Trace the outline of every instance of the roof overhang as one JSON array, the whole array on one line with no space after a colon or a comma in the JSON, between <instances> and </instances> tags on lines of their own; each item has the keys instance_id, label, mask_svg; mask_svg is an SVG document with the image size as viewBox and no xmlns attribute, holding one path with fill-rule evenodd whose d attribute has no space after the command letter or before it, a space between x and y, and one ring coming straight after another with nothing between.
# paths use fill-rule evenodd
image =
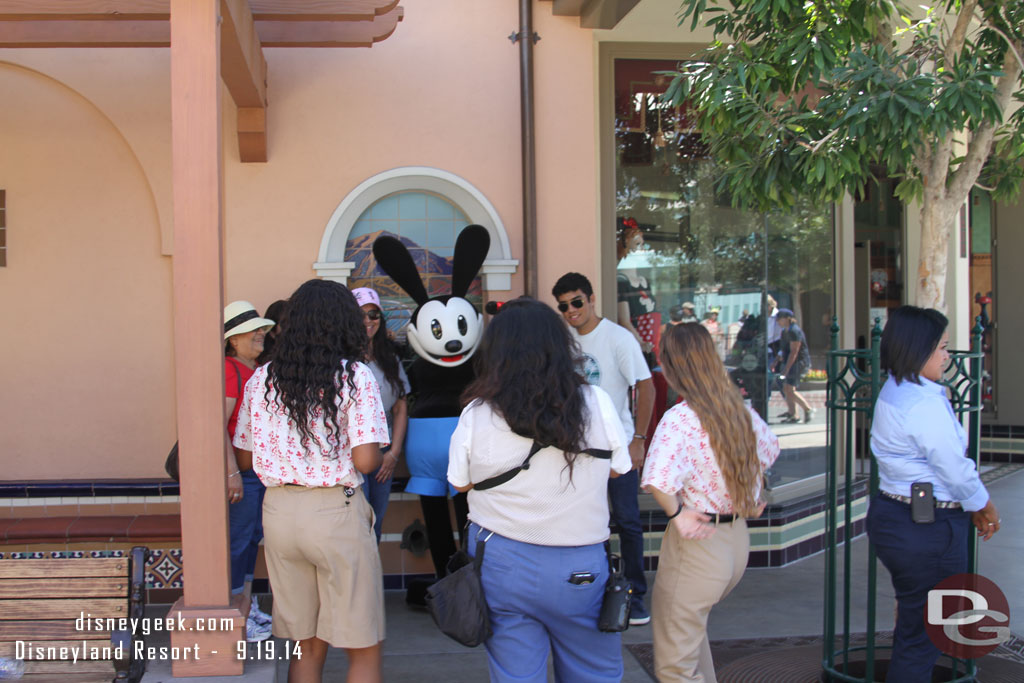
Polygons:
<instances>
[{"instance_id":1,"label":"roof overhang","mask_svg":"<svg viewBox=\"0 0 1024 683\"><path fill-rule=\"evenodd\" d=\"M262 47L368 47L389 37L404 17L404 9L398 6L399 0L218 0L220 17L221 75L238 109L239 150L243 162L267 161L266 123L267 89L267 68ZM102 48L169 47L171 42L170 0L0 0L0 48Z\"/></svg>"},{"instance_id":2,"label":"roof overhang","mask_svg":"<svg viewBox=\"0 0 1024 683\"><path fill-rule=\"evenodd\" d=\"M557 16L579 16L581 28L602 29L611 29L637 5L640 0L553 0L552 13Z\"/></svg>"}]
</instances>

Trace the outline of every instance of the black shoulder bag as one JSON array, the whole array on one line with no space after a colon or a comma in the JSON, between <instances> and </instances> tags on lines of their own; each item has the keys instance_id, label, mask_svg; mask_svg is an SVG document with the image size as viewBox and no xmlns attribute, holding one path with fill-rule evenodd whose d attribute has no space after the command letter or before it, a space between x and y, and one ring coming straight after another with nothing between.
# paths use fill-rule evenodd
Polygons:
<instances>
[{"instance_id":1,"label":"black shoulder bag","mask_svg":"<svg viewBox=\"0 0 1024 683\"><path fill-rule=\"evenodd\" d=\"M165 460L164 468L169 477L175 481L180 483L179 459L179 444L177 440ZM242 388L241 375L236 366L236 376L238 387L237 393L239 394L238 400L242 400Z\"/></svg>"},{"instance_id":2,"label":"black shoulder bag","mask_svg":"<svg viewBox=\"0 0 1024 683\"><path fill-rule=\"evenodd\" d=\"M477 539L475 557L469 557L465 550L459 550L448 559L446 576L429 586L425 598L427 609L435 623L443 633L462 645L474 647L486 641L492 634L488 610L481 581L480 570L488 537L484 539Z\"/></svg>"}]
</instances>

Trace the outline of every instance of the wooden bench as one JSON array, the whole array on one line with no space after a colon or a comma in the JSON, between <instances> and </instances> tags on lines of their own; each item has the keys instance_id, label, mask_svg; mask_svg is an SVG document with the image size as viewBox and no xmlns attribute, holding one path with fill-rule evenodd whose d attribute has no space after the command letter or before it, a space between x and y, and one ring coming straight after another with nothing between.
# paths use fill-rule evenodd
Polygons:
<instances>
[{"instance_id":1,"label":"wooden bench","mask_svg":"<svg viewBox=\"0 0 1024 683\"><path fill-rule=\"evenodd\" d=\"M10 658L19 655L26 661L25 681L57 680L78 683L89 681L138 681L144 672L145 662L135 656L135 644L142 636L133 634L128 619L142 619L145 600L144 570L148 549L137 546L124 558L14 559L0 560L0 656Z\"/></svg>"}]
</instances>

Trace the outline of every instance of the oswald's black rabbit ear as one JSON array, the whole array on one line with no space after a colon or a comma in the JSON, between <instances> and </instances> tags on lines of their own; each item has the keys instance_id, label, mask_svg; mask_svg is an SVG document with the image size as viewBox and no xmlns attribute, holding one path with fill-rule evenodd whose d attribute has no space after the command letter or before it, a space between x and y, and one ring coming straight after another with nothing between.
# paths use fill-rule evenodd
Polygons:
<instances>
[{"instance_id":1,"label":"oswald's black rabbit ear","mask_svg":"<svg viewBox=\"0 0 1024 683\"><path fill-rule=\"evenodd\" d=\"M379 266L388 275L419 305L425 304L429 299L417 268L407 248L398 239L388 236L382 236L374 241L372 250Z\"/></svg>"},{"instance_id":2,"label":"oswald's black rabbit ear","mask_svg":"<svg viewBox=\"0 0 1024 683\"><path fill-rule=\"evenodd\" d=\"M490 244L490 237L488 231L481 225L469 225L461 231L456 241L453 260L452 285L452 295L461 298L465 296L484 261L487 255Z\"/></svg>"}]
</instances>

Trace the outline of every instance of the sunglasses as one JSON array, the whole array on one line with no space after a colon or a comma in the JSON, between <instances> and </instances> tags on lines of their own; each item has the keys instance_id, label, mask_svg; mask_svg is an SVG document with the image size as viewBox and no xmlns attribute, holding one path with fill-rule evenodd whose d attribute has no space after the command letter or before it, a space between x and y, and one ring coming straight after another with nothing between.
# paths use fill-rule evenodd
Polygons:
<instances>
[{"instance_id":1,"label":"sunglasses","mask_svg":"<svg viewBox=\"0 0 1024 683\"><path fill-rule=\"evenodd\" d=\"M375 321L381 319L383 313L379 310L371 310L367 311L364 311L364 316L370 320Z\"/></svg>"},{"instance_id":2,"label":"sunglasses","mask_svg":"<svg viewBox=\"0 0 1024 683\"><path fill-rule=\"evenodd\" d=\"M569 305L571 304L573 308L579 309L584 306L584 297L577 297L567 302L559 302L557 307L560 312L565 313L569 310Z\"/></svg>"}]
</instances>

